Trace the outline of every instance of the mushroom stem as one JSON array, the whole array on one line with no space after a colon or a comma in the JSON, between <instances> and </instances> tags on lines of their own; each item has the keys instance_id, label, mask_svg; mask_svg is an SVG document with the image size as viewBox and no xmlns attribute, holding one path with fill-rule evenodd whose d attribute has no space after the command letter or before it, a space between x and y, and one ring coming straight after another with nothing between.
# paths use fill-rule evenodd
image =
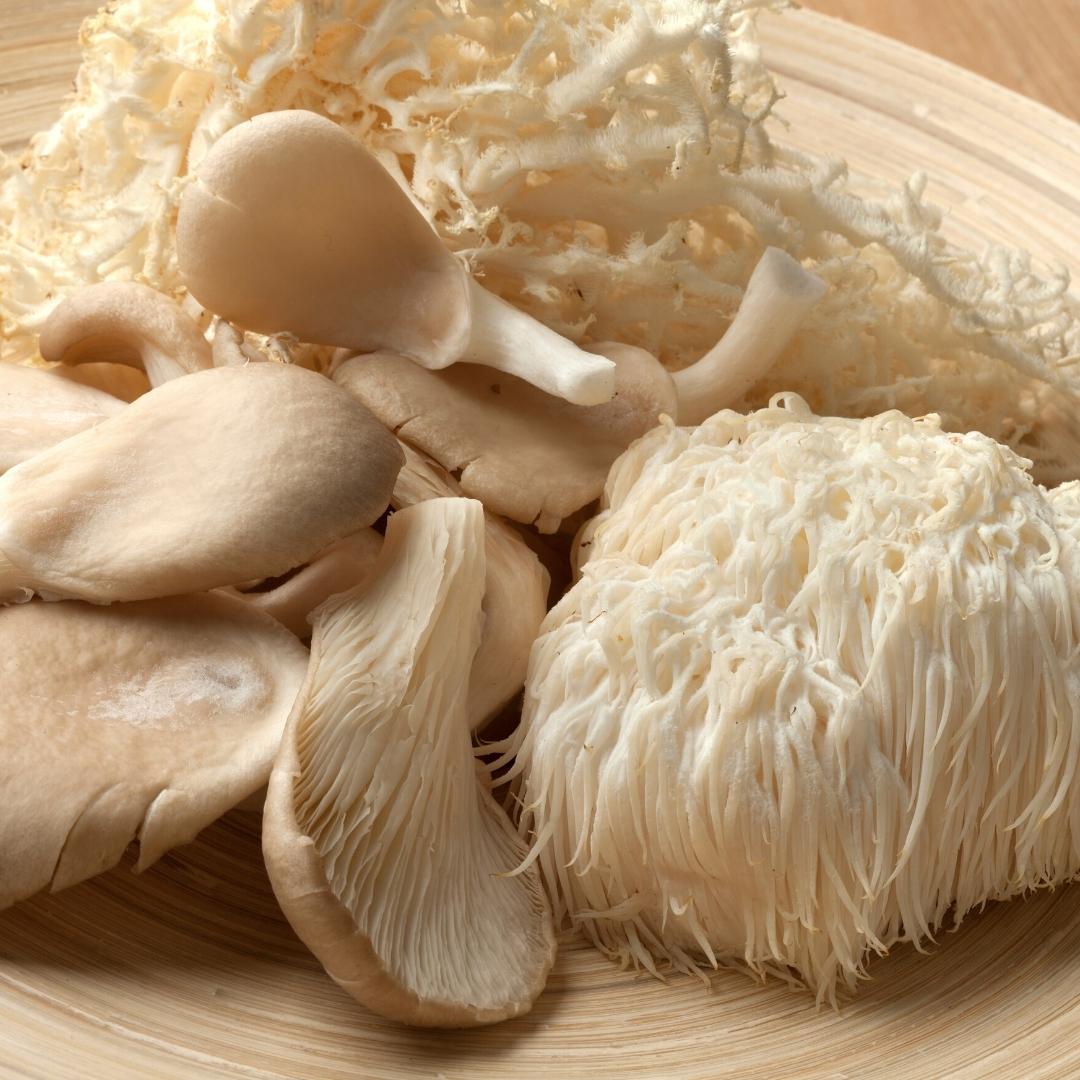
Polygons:
<instances>
[{"instance_id":1,"label":"mushroom stem","mask_svg":"<svg viewBox=\"0 0 1080 1080\"><path fill-rule=\"evenodd\" d=\"M483 365L517 376L549 394L577 405L599 405L611 400L615 392L615 366L611 361L581 349L564 337L479 285L470 277L466 278L471 311L471 333L465 352L458 358L464 362Z\"/></svg>"},{"instance_id":2,"label":"mushroom stem","mask_svg":"<svg viewBox=\"0 0 1080 1080\"><path fill-rule=\"evenodd\" d=\"M132 282L105 282L80 288L65 297L49 316L40 336L39 349L44 359L70 365L87 362L110 361L144 369L152 386L213 366L211 347L192 319L170 298L144 285Z\"/></svg>"},{"instance_id":3,"label":"mushroom stem","mask_svg":"<svg viewBox=\"0 0 1080 1080\"><path fill-rule=\"evenodd\" d=\"M755 266L735 318L719 342L695 364L673 375L678 395L680 424L699 424L719 410L733 405L757 382L768 373L807 315L827 289L826 283L805 269L782 249L768 246Z\"/></svg>"}]
</instances>

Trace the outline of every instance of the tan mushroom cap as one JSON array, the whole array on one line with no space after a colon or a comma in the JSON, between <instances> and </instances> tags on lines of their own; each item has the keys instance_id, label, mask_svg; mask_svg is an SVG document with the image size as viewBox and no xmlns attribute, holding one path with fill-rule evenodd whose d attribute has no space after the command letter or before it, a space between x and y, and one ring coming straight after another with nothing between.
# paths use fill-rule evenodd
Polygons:
<instances>
[{"instance_id":1,"label":"tan mushroom cap","mask_svg":"<svg viewBox=\"0 0 1080 1080\"><path fill-rule=\"evenodd\" d=\"M556 951L550 911L534 869L506 876L523 861L526 846L494 799L474 756L465 710L471 662L478 646L484 577L483 512L479 503L461 499L428 500L392 515L378 566L366 584L329 602L316 616L310 670L288 725L269 785L262 844L275 894L296 931L342 987L372 1010L408 1024L459 1027L495 1022L527 1011L545 983Z\"/></svg>"},{"instance_id":2,"label":"tan mushroom cap","mask_svg":"<svg viewBox=\"0 0 1080 1080\"><path fill-rule=\"evenodd\" d=\"M375 565L383 542L382 534L373 529L368 528L337 542L319 554L309 563L275 587L266 590L264 582L253 590L243 590L240 594L246 602L274 618L302 641L311 636L309 615L320 605L335 594L344 592L360 584Z\"/></svg>"},{"instance_id":3,"label":"tan mushroom cap","mask_svg":"<svg viewBox=\"0 0 1080 1080\"><path fill-rule=\"evenodd\" d=\"M99 390L129 403L148 391L151 387L145 372L125 364L102 361L88 361L73 365L57 364L47 369L52 373L75 383Z\"/></svg>"},{"instance_id":4,"label":"tan mushroom cap","mask_svg":"<svg viewBox=\"0 0 1080 1080\"><path fill-rule=\"evenodd\" d=\"M307 342L344 347L356 352L393 351L435 370L461 360L507 370L565 399L591 405L611 399L615 373L607 360L583 350L477 284L448 250L398 184L367 149L332 121L311 112L297 110L262 114L229 130L211 149L181 198L176 235L179 265L190 292L210 310L242 328L267 333L288 332Z\"/></svg>"},{"instance_id":5,"label":"tan mushroom cap","mask_svg":"<svg viewBox=\"0 0 1080 1080\"><path fill-rule=\"evenodd\" d=\"M101 391L69 381L49 371L11 363L0 363L0 473L83 431L124 410L126 403Z\"/></svg>"},{"instance_id":6,"label":"tan mushroom cap","mask_svg":"<svg viewBox=\"0 0 1080 1080\"><path fill-rule=\"evenodd\" d=\"M286 573L332 543L372 523L386 508L403 456L395 439L356 401L323 376L289 366L265 363L202 371L154 389L110 419L43 452L0 476L0 596L8 599L30 591L103 603L193 592Z\"/></svg>"},{"instance_id":7,"label":"tan mushroom cap","mask_svg":"<svg viewBox=\"0 0 1080 1080\"><path fill-rule=\"evenodd\" d=\"M48 317L40 335L39 350L44 359L69 365L105 361L125 364L144 370L152 386L213 366L211 347L192 318L169 297L145 285L133 282L105 282L79 288L66 295Z\"/></svg>"},{"instance_id":8,"label":"tan mushroom cap","mask_svg":"<svg viewBox=\"0 0 1080 1080\"><path fill-rule=\"evenodd\" d=\"M466 712L474 731L500 711L524 686L530 650L547 610L550 575L516 530L492 513L484 511L485 587L482 603L483 621L479 646L472 663ZM405 463L397 477L390 504L398 509L434 498L461 497L461 487L441 466L404 443Z\"/></svg>"},{"instance_id":9,"label":"tan mushroom cap","mask_svg":"<svg viewBox=\"0 0 1080 1080\"><path fill-rule=\"evenodd\" d=\"M488 508L517 522L536 525L542 532L555 531L560 521L598 497L612 462L632 442L656 425L661 414L674 412L677 403L671 378L649 353L627 345L609 344L594 346L616 364L616 394L610 402L592 407L575 406L549 395L522 380L481 366L460 364L439 372L426 371L403 357L385 353L354 357L338 365L332 376L403 440L420 448L453 473L460 471L460 486L465 495L481 500Z\"/></svg>"},{"instance_id":10,"label":"tan mushroom cap","mask_svg":"<svg viewBox=\"0 0 1080 1080\"><path fill-rule=\"evenodd\" d=\"M114 866L132 840L140 840L139 870L151 864L170 848L185 842L266 781L291 706L304 677L308 653L285 629L239 600L220 593L103 607L71 601L48 604L37 601L0 610L0 654L3 658L3 694L0 700L0 788L5 796L0 822L0 909L46 888L62 889Z\"/></svg>"}]
</instances>

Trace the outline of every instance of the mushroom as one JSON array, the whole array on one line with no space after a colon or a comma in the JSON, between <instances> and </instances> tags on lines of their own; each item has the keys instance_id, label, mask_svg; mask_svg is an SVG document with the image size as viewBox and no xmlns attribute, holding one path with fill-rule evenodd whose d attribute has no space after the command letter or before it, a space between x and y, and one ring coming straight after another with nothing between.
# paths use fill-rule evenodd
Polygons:
<instances>
[{"instance_id":1,"label":"mushroom","mask_svg":"<svg viewBox=\"0 0 1080 1080\"><path fill-rule=\"evenodd\" d=\"M126 404L116 398L93 388L73 383L49 371L11 363L0 363L0 474L54 445L123 411Z\"/></svg>"},{"instance_id":2,"label":"mushroom","mask_svg":"<svg viewBox=\"0 0 1080 1080\"><path fill-rule=\"evenodd\" d=\"M468 673L479 643L484 574L484 519L481 504L466 499L433 499L391 515L378 565L365 584L328 602L316 615L309 672L287 726L270 781L263 825L263 849L273 890L294 929L343 988L375 1012L412 1025L457 1027L490 1023L526 1012L543 987L556 952L550 910L535 872L509 873L525 856L524 843L491 795L489 774L477 766L467 720Z\"/></svg>"},{"instance_id":3,"label":"mushroom","mask_svg":"<svg viewBox=\"0 0 1080 1080\"><path fill-rule=\"evenodd\" d=\"M459 364L438 373L423 369L402 356L381 353L351 358L337 366L332 376L404 440L419 447L451 472L460 472L460 486L465 495L480 499L492 511L552 533L563 519L598 497L611 464L628 445L655 425L661 415L675 411L676 401L672 379L651 355L630 345L596 345L616 366L616 391L612 400L599 406L576 406L549 395L522 380L475 365Z\"/></svg>"},{"instance_id":4,"label":"mushroom","mask_svg":"<svg viewBox=\"0 0 1080 1080\"><path fill-rule=\"evenodd\" d=\"M32 592L103 603L193 592L286 573L332 543L367 526L383 513L403 458L397 442L360 404L321 375L272 362L202 371L157 387L90 431L74 435L0 476L0 598L11 600Z\"/></svg>"},{"instance_id":5,"label":"mushroom","mask_svg":"<svg viewBox=\"0 0 1080 1080\"><path fill-rule=\"evenodd\" d=\"M213 329L212 342L212 359L214 367L231 366L238 366L251 362L260 362L265 359L255 348L247 344L242 333L224 319L218 319Z\"/></svg>"},{"instance_id":6,"label":"mushroom","mask_svg":"<svg viewBox=\"0 0 1080 1080\"><path fill-rule=\"evenodd\" d=\"M146 868L172 847L183 843L266 782L292 704L304 678L308 651L274 621L237 599L220 592L100 608L75 601L48 604L37 601L0 610L0 654L3 658L3 695L0 701L0 786L5 800L0 820L0 909L47 888L62 889L114 866L132 840L139 839L138 871Z\"/></svg>"},{"instance_id":7,"label":"mushroom","mask_svg":"<svg viewBox=\"0 0 1080 1080\"><path fill-rule=\"evenodd\" d=\"M513 698L524 686L530 650L546 613L550 579L547 571L519 534L496 515L484 512L485 585L482 606L483 619L480 642L471 670L466 711L471 728L478 730ZM429 499L462 496L461 486L437 464L403 442L405 462L396 480L390 504L396 508L407 507Z\"/></svg>"},{"instance_id":8,"label":"mushroom","mask_svg":"<svg viewBox=\"0 0 1080 1080\"><path fill-rule=\"evenodd\" d=\"M287 331L304 341L362 352L386 350L405 355L427 368L440 369L461 360L513 373L552 394L586 406L610 400L614 389L614 368L603 358L585 351L478 285L448 250L395 180L360 143L331 121L303 109L261 114L229 130L215 143L181 197L176 236L179 265L190 292L216 314L245 329L268 333Z\"/></svg>"},{"instance_id":9,"label":"mushroom","mask_svg":"<svg viewBox=\"0 0 1080 1080\"><path fill-rule=\"evenodd\" d=\"M192 319L171 299L150 287L134 282L104 282L82 287L66 295L46 320L39 341L39 351L44 359L69 365L106 361L126 364L144 370L152 387L212 365L211 347Z\"/></svg>"},{"instance_id":10,"label":"mushroom","mask_svg":"<svg viewBox=\"0 0 1080 1080\"><path fill-rule=\"evenodd\" d=\"M129 403L152 388L145 372L124 364L103 361L99 362L86 361L75 365L56 364L46 369L51 373L75 383L97 389Z\"/></svg>"},{"instance_id":11,"label":"mushroom","mask_svg":"<svg viewBox=\"0 0 1080 1080\"><path fill-rule=\"evenodd\" d=\"M374 529L368 528L334 543L305 566L281 581L270 585L264 580L252 584L249 588L240 590L240 594L248 603L271 616L302 640L310 638L311 628L308 617L312 611L333 595L349 590L362 582L375 564L382 545L382 535Z\"/></svg>"},{"instance_id":12,"label":"mushroom","mask_svg":"<svg viewBox=\"0 0 1080 1080\"><path fill-rule=\"evenodd\" d=\"M767 375L812 308L826 291L826 283L818 276L806 270L791 256L779 248L767 247L754 268L734 320L718 343L695 363L673 374L678 397L678 421L683 424L699 424L719 410L733 406L760 380Z\"/></svg>"}]
</instances>

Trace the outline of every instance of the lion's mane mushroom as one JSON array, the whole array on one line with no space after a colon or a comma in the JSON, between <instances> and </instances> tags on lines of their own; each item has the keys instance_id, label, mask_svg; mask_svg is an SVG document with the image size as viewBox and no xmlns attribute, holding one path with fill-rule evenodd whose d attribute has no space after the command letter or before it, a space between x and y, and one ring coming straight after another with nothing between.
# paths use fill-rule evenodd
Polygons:
<instances>
[{"instance_id":1,"label":"lion's mane mushroom","mask_svg":"<svg viewBox=\"0 0 1080 1080\"><path fill-rule=\"evenodd\" d=\"M633 441L655 426L662 414L675 412L676 400L672 379L651 355L630 345L596 345L616 365L616 391L611 401L596 406L576 406L549 395L522 380L475 365L459 364L442 371L429 371L400 356L384 352L351 358L337 365L332 376L405 441L418 446L448 470L460 473L461 490L496 512L521 523L534 524L544 533L556 530L561 520L599 497L610 465Z\"/></svg>"},{"instance_id":2,"label":"lion's mane mushroom","mask_svg":"<svg viewBox=\"0 0 1080 1080\"><path fill-rule=\"evenodd\" d=\"M527 1011L544 984L556 951L548 904L535 873L507 874L524 857L525 847L490 792L490 781L475 759L466 712L469 670L478 646L484 585L484 517L479 502L436 498L391 515L379 564L364 586L329 601L317 614L308 676L289 721L270 783L264 819L263 846L271 882L287 917L333 978L362 1003L388 1017L415 1025L459 1027L495 1022Z\"/></svg>"},{"instance_id":3,"label":"lion's mane mushroom","mask_svg":"<svg viewBox=\"0 0 1080 1080\"><path fill-rule=\"evenodd\" d=\"M512 699L524 686L530 650L546 612L551 576L518 533L494 514L484 511L485 586L482 604L482 627L479 647L472 663L466 711L471 728L478 729ZM398 509L434 498L461 497L462 489L448 473L407 444L402 444L406 462L397 476L390 504Z\"/></svg>"},{"instance_id":4,"label":"lion's mane mushroom","mask_svg":"<svg viewBox=\"0 0 1080 1080\"><path fill-rule=\"evenodd\" d=\"M243 328L268 333L287 331L304 341L364 352L386 350L405 355L428 368L442 368L461 360L515 374L554 395L583 405L609 401L614 390L614 369L606 359L587 352L478 285L444 245L397 183L365 148L335 123L303 109L261 114L223 134L205 158L180 201L176 241L180 268L190 292L210 310Z\"/></svg>"},{"instance_id":5,"label":"lion's mane mushroom","mask_svg":"<svg viewBox=\"0 0 1080 1080\"><path fill-rule=\"evenodd\" d=\"M603 510L583 532L581 578L549 615L532 653L516 766L524 773L522 828L534 830L536 856L557 904L608 954L652 968L658 960L688 971L731 958L758 971L795 971L825 999L863 974L868 957L904 940L925 941L940 925L988 902L1074 878L1080 870L1080 783L1080 483L1048 490L1033 484L1024 460L981 434L944 433L936 416L914 421L896 412L861 420L816 417L792 394L753 414L720 411L698 428L657 427L612 467Z\"/></svg>"},{"instance_id":6,"label":"lion's mane mushroom","mask_svg":"<svg viewBox=\"0 0 1080 1080\"><path fill-rule=\"evenodd\" d=\"M0 363L0 474L62 441L122 412L126 407L123 401L91 387L79 385L49 371L15 364Z\"/></svg>"},{"instance_id":7,"label":"lion's mane mushroom","mask_svg":"<svg viewBox=\"0 0 1080 1080\"><path fill-rule=\"evenodd\" d=\"M192 318L167 296L147 286L133 282L105 282L82 287L67 294L47 318L39 340L39 349L43 359L69 365L105 361L125 364L144 370L152 386L213 366L211 347Z\"/></svg>"},{"instance_id":8,"label":"lion's mane mushroom","mask_svg":"<svg viewBox=\"0 0 1080 1080\"><path fill-rule=\"evenodd\" d=\"M103 603L193 592L286 573L335 541L372 523L386 508L403 457L396 440L359 403L323 376L288 366L266 363L204 370L156 388L94 428L56 445L0 476L0 597L10 600L31 592Z\"/></svg>"},{"instance_id":9,"label":"lion's mane mushroom","mask_svg":"<svg viewBox=\"0 0 1080 1080\"><path fill-rule=\"evenodd\" d=\"M151 864L169 849L184 843L267 780L287 717L306 673L307 651L277 623L235 598L219 593L100 607L72 601L48 604L37 601L0 610L0 789L5 803L0 818L0 909L48 887L56 891L113 867L133 839L140 840L139 870Z\"/></svg>"}]
</instances>

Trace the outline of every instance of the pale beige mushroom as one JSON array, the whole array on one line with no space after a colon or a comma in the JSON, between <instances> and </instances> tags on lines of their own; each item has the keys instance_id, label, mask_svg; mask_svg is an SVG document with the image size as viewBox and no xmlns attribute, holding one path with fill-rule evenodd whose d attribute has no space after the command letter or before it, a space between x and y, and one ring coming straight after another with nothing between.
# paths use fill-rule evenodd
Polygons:
<instances>
[{"instance_id":1,"label":"pale beige mushroom","mask_svg":"<svg viewBox=\"0 0 1080 1080\"><path fill-rule=\"evenodd\" d=\"M235 598L219 593L102 607L71 601L48 604L37 601L0 610L0 656L4 656L0 720L0 909L49 887L55 892L114 866L133 839L140 842L137 870L150 865L169 849L186 841L266 782L287 717L306 673L307 650L274 621Z\"/></svg>"},{"instance_id":2,"label":"pale beige mushroom","mask_svg":"<svg viewBox=\"0 0 1080 1080\"><path fill-rule=\"evenodd\" d=\"M259 115L224 134L209 152L181 198L176 236L178 258L188 289L202 304L241 328L267 333L286 331L305 341L363 352L387 350L406 355L427 368L443 368L460 360L511 372L553 394L581 404L598 404L612 398L615 370L604 358L584 350L478 285L443 244L398 184L363 146L333 122L309 112L294 110Z\"/></svg>"},{"instance_id":3,"label":"pale beige mushroom","mask_svg":"<svg viewBox=\"0 0 1080 1080\"><path fill-rule=\"evenodd\" d=\"M524 686L530 650L546 613L550 575L515 529L490 512L484 512L485 587L482 605L483 620L480 642L470 673L467 708L470 726L476 730L500 711ZM461 497L462 488L442 467L403 442L405 461L395 483L390 505L401 509L432 498Z\"/></svg>"},{"instance_id":4,"label":"pale beige mushroom","mask_svg":"<svg viewBox=\"0 0 1080 1080\"><path fill-rule=\"evenodd\" d=\"M0 474L54 445L123 411L126 403L110 395L87 386L78 385L46 370L10 363L0 363Z\"/></svg>"},{"instance_id":5,"label":"pale beige mushroom","mask_svg":"<svg viewBox=\"0 0 1080 1080\"><path fill-rule=\"evenodd\" d=\"M144 370L152 386L213 366L211 347L192 318L167 296L147 286L133 282L104 282L79 288L66 295L48 317L40 335L39 350L44 359L69 365L105 361L125 364Z\"/></svg>"},{"instance_id":6,"label":"pale beige mushroom","mask_svg":"<svg viewBox=\"0 0 1080 1080\"><path fill-rule=\"evenodd\" d=\"M0 598L11 600L32 592L104 603L192 592L288 572L337 540L370 525L385 509L403 456L395 439L354 399L321 375L279 364L265 363L205 370L155 388L110 419L43 452L0 476Z\"/></svg>"},{"instance_id":7,"label":"pale beige mushroom","mask_svg":"<svg viewBox=\"0 0 1080 1080\"><path fill-rule=\"evenodd\" d=\"M102 361L85 361L76 365L56 364L47 369L53 374L73 382L99 390L129 403L148 391L152 387L144 371L125 364Z\"/></svg>"},{"instance_id":8,"label":"pale beige mushroom","mask_svg":"<svg viewBox=\"0 0 1080 1080\"><path fill-rule=\"evenodd\" d=\"M554 531L561 520L598 497L611 464L629 444L655 426L662 414L675 412L676 400L671 378L651 355L630 345L596 345L616 366L616 392L611 402L591 407L575 406L547 394L521 380L475 365L457 365L439 372L425 370L404 357L386 353L355 357L337 365L332 378L351 392L403 440L417 446L459 477L462 491L494 511L519 522L536 525L543 532Z\"/></svg>"},{"instance_id":9,"label":"pale beige mushroom","mask_svg":"<svg viewBox=\"0 0 1080 1080\"><path fill-rule=\"evenodd\" d=\"M339 984L366 1006L390 1018L415 1025L453 1027L491 1023L526 1012L543 987L556 952L551 915L534 867L510 874L524 859L526 846L490 792L490 779L475 759L466 712L469 672L479 641L484 577L484 515L479 502L436 498L391 515L379 564L364 585L328 602L316 615L309 675L294 707L271 778L263 824L263 848L271 883L289 922Z\"/></svg>"},{"instance_id":10,"label":"pale beige mushroom","mask_svg":"<svg viewBox=\"0 0 1080 1080\"><path fill-rule=\"evenodd\" d=\"M382 545L382 535L375 530L368 528L334 543L305 566L282 581L271 586L264 580L239 590L242 597L254 607L273 617L300 639L305 640L312 634L308 618L311 612L330 597L353 588L362 582L375 564Z\"/></svg>"}]
</instances>

